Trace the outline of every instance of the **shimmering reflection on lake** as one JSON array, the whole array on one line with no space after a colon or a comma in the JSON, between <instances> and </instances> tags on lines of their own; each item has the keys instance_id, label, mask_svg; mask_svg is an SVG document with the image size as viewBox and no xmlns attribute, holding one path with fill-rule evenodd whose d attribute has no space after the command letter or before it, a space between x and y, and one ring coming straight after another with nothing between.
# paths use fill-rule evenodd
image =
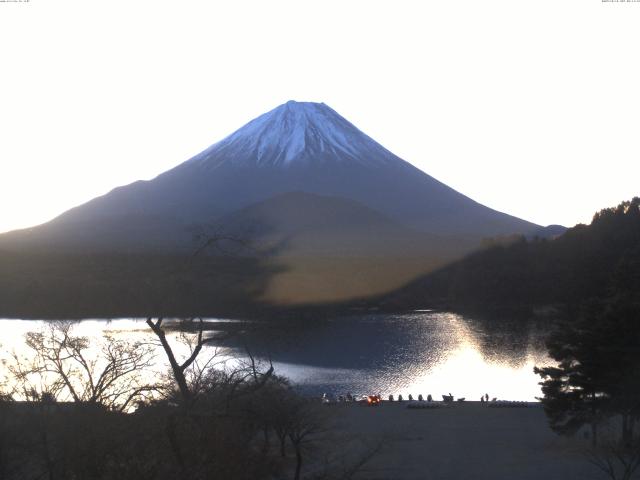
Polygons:
<instances>
[{"instance_id":1,"label":"shimmering reflection on lake","mask_svg":"<svg viewBox=\"0 0 640 480\"><path fill-rule=\"evenodd\" d=\"M533 400L541 394L533 367L550 364L543 343L543 330L528 322L491 322L487 324L467 319L457 314L420 312L400 315L370 315L342 318L320 324L310 329L288 324L273 328L270 350L280 372L311 393L354 394L370 393L414 395L431 393L437 399L450 392L455 396L475 400L487 392L492 397L517 400Z\"/></svg>"},{"instance_id":2,"label":"shimmering reflection on lake","mask_svg":"<svg viewBox=\"0 0 640 480\"><path fill-rule=\"evenodd\" d=\"M306 393L359 394L369 393L414 395L431 393L435 398L450 392L455 396L475 400L487 392L492 397L517 400L533 400L540 395L537 376L533 375L533 366L549 364L542 342L543 330L528 322L513 322L479 321L449 313L416 312L411 314L394 315L380 314L354 316L322 321L251 323L242 326L243 333L235 337L231 347L242 357L246 345L257 355L272 358L277 373L289 378ZM124 319L110 321L85 319L76 326L76 334L97 338L104 332L137 340L151 339L149 330L143 320ZM23 334L42 325L41 321L1 320L3 329L2 346L3 351L23 348ZM159 351L157 369L162 370L164 358ZM225 324L212 319L213 324L225 329Z\"/></svg>"}]
</instances>

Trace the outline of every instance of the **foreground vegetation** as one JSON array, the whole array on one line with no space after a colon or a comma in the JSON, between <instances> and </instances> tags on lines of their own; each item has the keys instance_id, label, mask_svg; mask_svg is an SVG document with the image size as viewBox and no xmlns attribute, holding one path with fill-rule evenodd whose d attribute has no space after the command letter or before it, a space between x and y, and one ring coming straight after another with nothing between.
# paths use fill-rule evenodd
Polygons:
<instances>
[{"instance_id":1,"label":"foreground vegetation","mask_svg":"<svg viewBox=\"0 0 640 480\"><path fill-rule=\"evenodd\" d=\"M603 301L595 301L585 304L568 319L563 320L549 336L547 344L550 356L557 361L557 366L536 369L542 380L543 403L551 428L558 433L565 435L574 435L579 432L591 438L592 448L587 452L589 460L613 479L631 479L640 466L640 433L637 428L640 417L640 303L632 296L618 293Z\"/></svg>"},{"instance_id":2,"label":"foreground vegetation","mask_svg":"<svg viewBox=\"0 0 640 480\"><path fill-rule=\"evenodd\" d=\"M557 361L557 366L536 369L542 380L543 403L552 429L561 434L572 435L580 432L591 437L592 447L587 457L611 479L632 479L640 467L640 433L637 428L640 417L640 198L635 198L614 208L603 210L596 215L591 226L575 230L566 238L558 239L555 247L549 246L539 247L550 251L571 252L564 266L554 268L556 272L564 268L576 268L571 274L576 278L558 287L563 304L556 327L550 334L547 343L550 356Z\"/></svg>"},{"instance_id":3,"label":"foreground vegetation","mask_svg":"<svg viewBox=\"0 0 640 480\"><path fill-rule=\"evenodd\" d=\"M7 373L0 409L0 479L120 479L211 479L303 478L307 474L317 478L350 478L367 456L368 445L327 440L333 432L321 403L298 396L283 378L278 377L270 365L262 366L248 354L248 360L229 359L223 352L208 345L214 340L202 331L202 322L190 321L193 334L168 335L167 324L161 319L149 319L148 323L155 342L130 342L106 337L100 345L90 345L88 339L74 334L72 323L52 321L44 330L28 333L25 340L30 353L5 357L4 367ZM156 350L161 352L169 369L162 369L154 357ZM344 451L354 452L354 456L345 456Z\"/></svg>"}]
</instances>

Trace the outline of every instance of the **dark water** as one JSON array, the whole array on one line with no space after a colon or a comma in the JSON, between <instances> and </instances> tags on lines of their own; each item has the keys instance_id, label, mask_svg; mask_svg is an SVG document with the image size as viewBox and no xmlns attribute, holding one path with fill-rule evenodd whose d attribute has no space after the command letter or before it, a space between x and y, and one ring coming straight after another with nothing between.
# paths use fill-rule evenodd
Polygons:
<instances>
[{"instance_id":1,"label":"dark water","mask_svg":"<svg viewBox=\"0 0 640 480\"><path fill-rule=\"evenodd\" d=\"M226 322L209 318L213 328L236 331L227 345L236 356L245 356L247 350L264 361L271 358L278 373L291 379L300 390L309 394L355 394L378 393L385 395L432 394L436 399L450 392L455 396L475 400L485 393L502 399L531 400L540 395L537 376L533 375L533 366L549 364L543 345L545 328L530 321L480 320L455 314L423 311L399 315L378 314L361 315L309 322ZM141 320L121 319L112 321L86 320L77 324L77 334L98 337L106 333L136 339L151 338L146 324ZM4 351L24 349L22 337L26 331L39 329L44 323L39 321L1 320L4 334L1 347ZM164 368L162 354L158 353L158 369Z\"/></svg>"},{"instance_id":2,"label":"dark water","mask_svg":"<svg viewBox=\"0 0 640 480\"><path fill-rule=\"evenodd\" d=\"M435 398L450 392L455 396L476 400L485 393L498 398L518 400L534 400L540 393L538 378L533 372L533 366L550 364L544 348L545 328L532 322L514 321L480 321L449 313L415 312L401 315L362 315L319 322L312 327L291 322L251 329L246 333L245 345L254 346L263 356L270 355L280 373L292 379L303 391L314 394L327 393L335 395L350 393L357 394L369 393L414 395L431 393Z\"/></svg>"}]
</instances>

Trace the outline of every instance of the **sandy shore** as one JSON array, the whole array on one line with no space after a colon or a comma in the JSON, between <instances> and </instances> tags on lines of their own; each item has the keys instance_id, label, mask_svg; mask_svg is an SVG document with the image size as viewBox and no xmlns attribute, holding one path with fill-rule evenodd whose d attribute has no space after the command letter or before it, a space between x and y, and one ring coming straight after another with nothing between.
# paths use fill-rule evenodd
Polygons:
<instances>
[{"instance_id":1,"label":"sandy shore","mask_svg":"<svg viewBox=\"0 0 640 480\"><path fill-rule=\"evenodd\" d=\"M588 444L584 439L568 439L557 435L550 430L543 410L538 403L529 408L490 408L479 402L457 403L448 408L422 410L405 408L407 404L384 402L380 407L371 407L349 404L327 405L339 428L344 434L382 440L382 447L356 478L363 479L483 479L562 480L603 478L599 471L588 462L583 453Z\"/></svg>"}]
</instances>

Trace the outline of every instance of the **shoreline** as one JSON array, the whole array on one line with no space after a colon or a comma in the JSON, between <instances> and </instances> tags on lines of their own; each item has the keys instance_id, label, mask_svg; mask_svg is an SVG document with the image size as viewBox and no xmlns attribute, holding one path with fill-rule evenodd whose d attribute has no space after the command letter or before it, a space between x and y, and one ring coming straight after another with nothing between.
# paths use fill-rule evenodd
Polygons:
<instances>
[{"instance_id":1,"label":"shoreline","mask_svg":"<svg viewBox=\"0 0 640 480\"><path fill-rule=\"evenodd\" d=\"M585 459L584 454L589 444L587 439L562 437L551 431L540 402L530 402L530 408L492 408L478 401L455 402L451 407L418 409L407 408L408 402L394 402L372 407L356 404L338 404L326 405L326 411L344 436L365 439L372 444L379 442L381 447L355 478L373 480L393 479L402 480L426 479L439 480L461 479L490 480L511 478L521 480L563 480L573 478L601 478L598 471Z\"/></svg>"}]
</instances>

